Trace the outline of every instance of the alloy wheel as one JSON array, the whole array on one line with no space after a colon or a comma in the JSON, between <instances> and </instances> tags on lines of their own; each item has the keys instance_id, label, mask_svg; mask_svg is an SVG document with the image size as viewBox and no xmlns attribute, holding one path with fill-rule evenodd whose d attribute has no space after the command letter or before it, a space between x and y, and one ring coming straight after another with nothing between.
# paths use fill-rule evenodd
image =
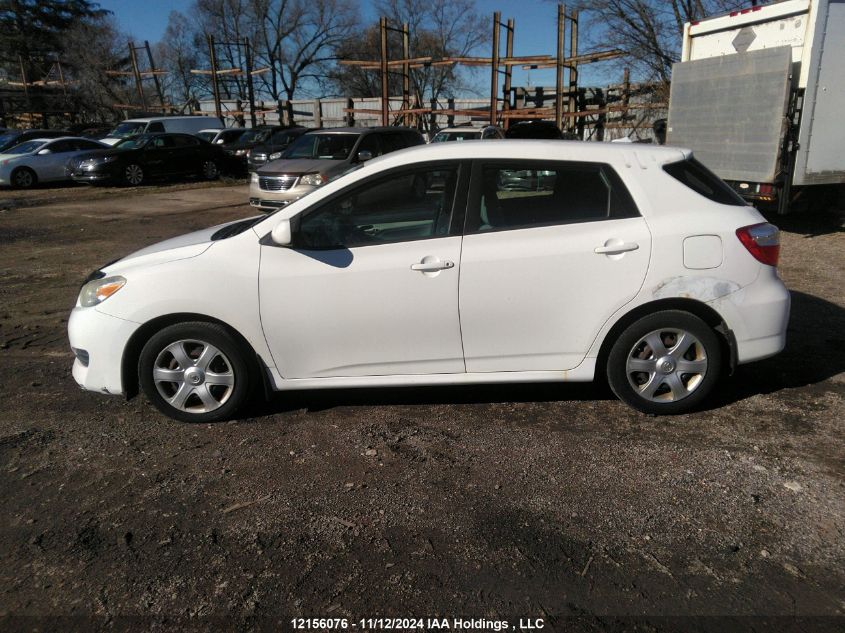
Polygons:
<instances>
[{"instance_id":1,"label":"alloy wheel","mask_svg":"<svg viewBox=\"0 0 845 633\"><path fill-rule=\"evenodd\" d=\"M137 164L132 164L126 167L125 172L126 181L130 184L134 186L140 185L143 181L144 177L143 169Z\"/></svg>"},{"instance_id":2,"label":"alloy wheel","mask_svg":"<svg viewBox=\"0 0 845 633\"><path fill-rule=\"evenodd\" d=\"M215 179L218 175L218 169L216 163L210 160L204 162L202 167L203 169L203 175L206 179L211 180Z\"/></svg>"},{"instance_id":3,"label":"alloy wheel","mask_svg":"<svg viewBox=\"0 0 845 633\"><path fill-rule=\"evenodd\" d=\"M686 330L675 328L653 330L639 339L628 355L626 362L626 375L629 383L636 393L646 400L659 403L683 400L695 392L702 383L708 371L708 360L704 346L696 337Z\"/></svg>"},{"instance_id":4,"label":"alloy wheel","mask_svg":"<svg viewBox=\"0 0 845 633\"><path fill-rule=\"evenodd\" d=\"M30 188L34 183L33 173L26 169L22 169L17 171L15 175L15 183L16 187L21 188Z\"/></svg>"},{"instance_id":5,"label":"alloy wheel","mask_svg":"<svg viewBox=\"0 0 845 633\"><path fill-rule=\"evenodd\" d=\"M232 363L222 351L210 343L200 340L187 339L174 342L166 346L158 355L153 366L153 380L158 392L167 403L178 410L190 413L207 413L218 409L228 401L234 391L236 378Z\"/></svg>"}]
</instances>

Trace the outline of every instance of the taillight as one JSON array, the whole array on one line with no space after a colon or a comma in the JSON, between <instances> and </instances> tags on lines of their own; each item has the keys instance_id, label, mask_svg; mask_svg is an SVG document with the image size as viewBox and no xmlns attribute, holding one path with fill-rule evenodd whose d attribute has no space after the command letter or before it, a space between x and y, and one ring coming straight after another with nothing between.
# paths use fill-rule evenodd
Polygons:
<instances>
[{"instance_id":1,"label":"taillight","mask_svg":"<svg viewBox=\"0 0 845 633\"><path fill-rule=\"evenodd\" d=\"M767 223L761 223L740 228L735 231L738 238L755 259L766 265L777 266L779 257L780 243L779 229L774 225Z\"/></svg>"}]
</instances>

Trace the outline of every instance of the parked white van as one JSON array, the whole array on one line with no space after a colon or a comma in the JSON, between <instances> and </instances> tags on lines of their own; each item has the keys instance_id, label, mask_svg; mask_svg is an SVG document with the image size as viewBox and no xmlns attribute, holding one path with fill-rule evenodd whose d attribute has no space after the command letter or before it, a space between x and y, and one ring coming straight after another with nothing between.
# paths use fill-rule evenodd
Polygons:
<instances>
[{"instance_id":1,"label":"parked white van","mask_svg":"<svg viewBox=\"0 0 845 633\"><path fill-rule=\"evenodd\" d=\"M168 116L166 117L155 117L131 119L123 121L112 130L106 138L101 139L102 143L113 145L126 138L140 134L149 133L160 133L164 132L194 134L204 130L213 129L223 129L224 125L218 117L210 116Z\"/></svg>"}]
</instances>

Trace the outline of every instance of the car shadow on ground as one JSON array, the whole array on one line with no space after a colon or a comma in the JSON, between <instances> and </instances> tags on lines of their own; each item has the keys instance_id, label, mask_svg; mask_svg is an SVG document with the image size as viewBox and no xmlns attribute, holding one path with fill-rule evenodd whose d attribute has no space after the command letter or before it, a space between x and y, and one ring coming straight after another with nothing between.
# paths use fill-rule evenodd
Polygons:
<instances>
[{"instance_id":1,"label":"car shadow on ground","mask_svg":"<svg viewBox=\"0 0 845 633\"><path fill-rule=\"evenodd\" d=\"M250 418L302 410L316 412L349 406L405 406L428 405L458 405L574 401L596 401L614 399L613 394L602 383L526 383L520 384L459 385L451 386L391 387L296 391L275 393L269 402L257 403L249 413Z\"/></svg>"},{"instance_id":2,"label":"car shadow on ground","mask_svg":"<svg viewBox=\"0 0 845 633\"><path fill-rule=\"evenodd\" d=\"M723 379L714 393L699 410L713 410L761 394L769 394L783 390L815 385L845 371L845 357L840 353L845 347L845 309L815 296L793 291L791 315L786 348L782 353L769 359L738 367L734 375ZM257 417L302 410L317 412L345 406L426 405L444 405L613 400L614 396L601 378L593 383L543 383L340 389L283 392L274 394L270 401L255 404L248 413L248 417Z\"/></svg>"}]
</instances>

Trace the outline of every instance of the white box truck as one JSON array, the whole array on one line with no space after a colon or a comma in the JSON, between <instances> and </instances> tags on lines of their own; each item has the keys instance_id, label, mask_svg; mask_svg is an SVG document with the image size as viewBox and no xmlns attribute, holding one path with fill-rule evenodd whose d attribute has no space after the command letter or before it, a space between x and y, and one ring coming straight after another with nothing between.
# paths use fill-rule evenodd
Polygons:
<instances>
[{"instance_id":1,"label":"white box truck","mask_svg":"<svg viewBox=\"0 0 845 633\"><path fill-rule=\"evenodd\" d=\"M787 0L762 6L755 6L685 24L681 60L673 66L666 143L692 148L698 158L748 200L776 205L780 214L819 193L833 194L845 181L845 0Z\"/></svg>"}]
</instances>

